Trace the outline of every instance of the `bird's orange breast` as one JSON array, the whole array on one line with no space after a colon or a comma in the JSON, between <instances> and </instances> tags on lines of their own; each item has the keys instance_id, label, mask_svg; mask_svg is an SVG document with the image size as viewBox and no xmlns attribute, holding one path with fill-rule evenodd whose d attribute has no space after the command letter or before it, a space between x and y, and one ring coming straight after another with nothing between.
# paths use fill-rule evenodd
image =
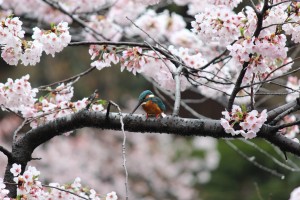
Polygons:
<instances>
[{"instance_id":1,"label":"bird's orange breast","mask_svg":"<svg viewBox=\"0 0 300 200\"><path fill-rule=\"evenodd\" d=\"M162 113L162 111L156 103L154 103L150 100L149 100L143 104L142 105L143 108L147 114L153 115L157 115Z\"/></svg>"}]
</instances>

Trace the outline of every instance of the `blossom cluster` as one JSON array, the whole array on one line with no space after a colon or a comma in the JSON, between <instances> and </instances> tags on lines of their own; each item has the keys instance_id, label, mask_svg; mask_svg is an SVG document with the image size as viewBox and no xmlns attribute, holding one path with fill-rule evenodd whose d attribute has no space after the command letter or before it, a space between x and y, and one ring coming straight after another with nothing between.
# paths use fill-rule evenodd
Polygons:
<instances>
[{"instance_id":1,"label":"blossom cluster","mask_svg":"<svg viewBox=\"0 0 300 200\"><path fill-rule=\"evenodd\" d=\"M100 70L105 67L109 67L113 64L116 64L120 62L121 70L122 71L126 69L136 75L136 73L142 73L151 78L158 84L162 87L167 89L171 91L175 91L175 82L172 76L176 69L175 65L171 61L167 59L163 55L158 52L150 50L144 52L141 47L137 47L127 48L121 51L118 51L122 53L117 53L116 49L109 49L107 46L91 45L89 51L92 60L97 59L90 64ZM180 56L184 59L187 64L191 65L192 68L198 68L205 62L203 59L199 60L198 58L201 57L201 54L193 55L188 55L187 49L181 48L179 51L172 46L170 46L170 50L176 55ZM184 76L180 76L181 84L181 91L185 90L189 85L188 81Z\"/></svg>"},{"instance_id":2,"label":"blossom cluster","mask_svg":"<svg viewBox=\"0 0 300 200\"><path fill-rule=\"evenodd\" d=\"M20 112L25 119L30 119L32 127L43 124L57 118L62 117L81 110L87 106L88 102L88 98L84 98L80 100L73 102L71 100L73 96L73 91L74 89L70 83L66 85L63 83L54 89L48 88L51 91L46 95L37 99L36 96L38 92L38 88L32 88L29 79L29 75L25 75L20 79L13 80L9 78L6 83L0 83L0 103L2 110L9 110L17 113ZM97 111L104 111L103 105L101 103L94 103L91 107L92 110Z\"/></svg>"},{"instance_id":3,"label":"blossom cluster","mask_svg":"<svg viewBox=\"0 0 300 200\"><path fill-rule=\"evenodd\" d=\"M200 36L202 40L215 41L223 43L228 44L235 40L237 40L240 34L239 26L241 22L242 16L239 16L230 9L226 7L219 7L208 7L205 11L195 15L195 20L191 24L193 28L193 32Z\"/></svg>"},{"instance_id":4,"label":"blossom cluster","mask_svg":"<svg viewBox=\"0 0 300 200\"><path fill-rule=\"evenodd\" d=\"M221 124L224 129L226 133L228 133L234 136L236 135L240 135L240 134L246 139L251 139L255 137L264 123L267 119L267 110L263 110L260 114L257 110L253 110L249 112L246 111L246 109L243 109L239 106L235 105L234 104L231 112L225 111L222 112L222 115L224 115L224 118L221 118Z\"/></svg>"},{"instance_id":5,"label":"blossom cluster","mask_svg":"<svg viewBox=\"0 0 300 200\"><path fill-rule=\"evenodd\" d=\"M68 23L66 22L60 22L57 26L53 26L50 30L42 30L37 27L33 28L34 34L33 32L32 38L36 41L37 41L41 43L46 54L51 54L54 58L54 54L63 50L63 48L67 46L70 42L71 40L71 36L69 33L68 28L69 30Z\"/></svg>"},{"instance_id":6,"label":"blossom cluster","mask_svg":"<svg viewBox=\"0 0 300 200\"><path fill-rule=\"evenodd\" d=\"M271 8L264 17L263 22L264 28L254 35L257 25L257 17L255 12L252 7L247 7L241 12L235 13L230 6L222 4L215 3L214 6L202 11L195 16L195 21L192 22L193 32L197 34L201 40L206 40L213 44L217 41L225 45L233 59L232 64L232 68L228 63L227 66L233 71L239 73L244 63L247 62L247 70L242 84L248 84L252 81L259 81L266 78L277 76L285 72L291 68L292 63L286 66L283 64L292 59L287 57L288 48L286 47L287 39L286 34L292 34L294 29L297 29L299 23L287 23L288 15L285 11L289 3L280 4ZM284 32L278 30L277 24L284 24L283 27ZM292 18L291 20L297 21L297 18L291 14ZM292 36L296 41L297 36ZM231 5L236 5L235 3Z\"/></svg>"},{"instance_id":7,"label":"blossom cluster","mask_svg":"<svg viewBox=\"0 0 300 200\"><path fill-rule=\"evenodd\" d=\"M23 40L25 32L22 28L22 23L18 17L9 17L1 21L0 28L0 44L2 47L2 51L1 56L8 64L13 65L17 65L20 59L23 65L34 65L39 62L44 50L47 54L52 54L53 57L56 52L60 52L65 47L66 47L71 40L71 37L68 30L68 23L64 22L59 23L57 26L53 26L51 30L47 31L42 31L38 28L33 28L34 32L32 37L33 41L28 41L24 39Z\"/></svg>"},{"instance_id":8,"label":"blossom cluster","mask_svg":"<svg viewBox=\"0 0 300 200\"><path fill-rule=\"evenodd\" d=\"M61 185L58 183L51 183L47 186L43 185L39 180L40 172L35 167L29 166L27 170L21 175L21 165L14 163L10 171L14 177L14 181L17 186L17 199L28 200L53 199L67 199L78 200L83 198L87 198L93 200L117 200L118 198L114 191L107 194L105 197L99 194L98 195L94 189L89 189L82 186L80 177L76 178L73 183L69 184ZM7 196L9 192L5 187L6 187L4 183L2 178L0 178L0 195L1 199L6 200L11 200ZM49 191L47 187L51 188Z\"/></svg>"},{"instance_id":9,"label":"blossom cluster","mask_svg":"<svg viewBox=\"0 0 300 200\"><path fill-rule=\"evenodd\" d=\"M35 127L46 123L57 118L63 117L79 111L85 108L89 102L87 97L81 100L75 101L71 101L73 95L74 87L70 84L65 85L64 82L57 87L49 92L48 94L43 97L40 97L38 101L30 107L26 107L28 108L21 111L24 117L32 119L31 123L31 127ZM91 110L98 111L103 111L104 109L102 104L95 103L91 105Z\"/></svg>"},{"instance_id":10,"label":"blossom cluster","mask_svg":"<svg viewBox=\"0 0 300 200\"><path fill-rule=\"evenodd\" d=\"M37 99L35 98L38 91L38 89L34 88L32 88L30 83L29 80L29 75L26 75L19 79L13 80L9 77L6 83L0 83L0 104L3 111L7 108L15 112L17 112L33 105Z\"/></svg>"}]
</instances>

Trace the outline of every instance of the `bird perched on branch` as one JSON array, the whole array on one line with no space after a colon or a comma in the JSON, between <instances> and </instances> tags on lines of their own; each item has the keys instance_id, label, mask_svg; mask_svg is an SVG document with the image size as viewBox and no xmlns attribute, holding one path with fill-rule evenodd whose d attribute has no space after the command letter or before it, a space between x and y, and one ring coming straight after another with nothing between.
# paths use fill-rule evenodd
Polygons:
<instances>
[{"instance_id":1,"label":"bird perched on branch","mask_svg":"<svg viewBox=\"0 0 300 200\"><path fill-rule=\"evenodd\" d=\"M140 94L138 99L139 101L137 105L131 114L133 114L141 104L143 108L147 115L147 119L150 116L154 116L157 118L160 116L164 117L164 113L166 109L166 108L162 101L159 97L157 97L149 90L145 90Z\"/></svg>"}]
</instances>

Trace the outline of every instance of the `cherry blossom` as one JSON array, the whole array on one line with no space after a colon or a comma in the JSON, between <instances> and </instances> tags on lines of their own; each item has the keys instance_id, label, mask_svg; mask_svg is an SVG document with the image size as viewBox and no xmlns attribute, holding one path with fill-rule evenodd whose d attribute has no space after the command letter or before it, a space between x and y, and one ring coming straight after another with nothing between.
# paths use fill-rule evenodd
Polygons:
<instances>
[{"instance_id":1,"label":"cherry blossom","mask_svg":"<svg viewBox=\"0 0 300 200\"><path fill-rule=\"evenodd\" d=\"M203 40L211 41L211 42L215 41L223 43L228 44L239 38L240 34L239 25L240 27L242 17L237 15L231 10L226 7L217 6L211 6L204 11L196 15L195 16L195 20L191 24L193 28L192 31L198 35Z\"/></svg>"},{"instance_id":2,"label":"cherry blossom","mask_svg":"<svg viewBox=\"0 0 300 200\"><path fill-rule=\"evenodd\" d=\"M25 75L27 76L23 76L21 79L17 79L14 81L9 78L5 84L1 83L0 84L0 104L4 106L3 110L5 110L5 107L9 108L13 111L18 112L19 110L20 112L23 107L31 107L34 103L36 100L36 95L38 91L38 89L34 88L32 88L30 82L28 81L29 79L29 75Z\"/></svg>"},{"instance_id":3,"label":"cherry blossom","mask_svg":"<svg viewBox=\"0 0 300 200\"><path fill-rule=\"evenodd\" d=\"M112 191L112 192L107 194L106 199L107 200L117 200L118 198L116 194L116 192Z\"/></svg>"},{"instance_id":4,"label":"cherry blossom","mask_svg":"<svg viewBox=\"0 0 300 200\"><path fill-rule=\"evenodd\" d=\"M6 185L3 183L3 179L1 177L0 179L0 198L4 200L9 200L11 199L7 197L7 195L9 192L6 188L5 190Z\"/></svg>"},{"instance_id":5,"label":"cherry blossom","mask_svg":"<svg viewBox=\"0 0 300 200\"><path fill-rule=\"evenodd\" d=\"M49 186L53 188L50 190L43 186L39 180L40 173L35 167L29 166L27 170L21 175L20 172L15 172L19 170L21 166L14 163L12 168L10 170L14 176L14 181L18 184L17 191L17 199L30 199L34 200L45 199L71 199L76 200L83 199L79 197L89 198L88 197L92 200L100 200L99 196L94 189L90 189L90 191L85 190L81 183L81 178L77 177L72 184L67 184L62 186L58 183L50 183ZM1 199L6 200L11 199L7 197L9 191L5 189L5 185L2 178L0 178L0 195ZM116 192L111 192L106 195L106 199L114 200L118 199ZM76 196L68 192L69 191L76 194L80 196ZM54 188L59 188L65 191L58 190Z\"/></svg>"},{"instance_id":6,"label":"cherry blossom","mask_svg":"<svg viewBox=\"0 0 300 200\"><path fill-rule=\"evenodd\" d=\"M224 117L225 118L221 118L221 124L223 127L226 133L228 133L232 135L237 135L241 134L245 139L251 139L255 137L256 137L256 133L259 132L260 129L264 123L267 119L267 112L268 111L264 110L260 113L257 112L259 111L253 110L250 112L243 110L240 106L234 105L231 112L225 111L221 112Z\"/></svg>"},{"instance_id":7,"label":"cherry blossom","mask_svg":"<svg viewBox=\"0 0 300 200\"><path fill-rule=\"evenodd\" d=\"M135 76L137 71L139 73L141 72L141 68L147 63L147 58L142 55L142 48L138 47L132 47L134 48L129 48L121 53L123 54L122 56L121 71L122 71L126 68L127 70L132 72Z\"/></svg>"},{"instance_id":8,"label":"cherry blossom","mask_svg":"<svg viewBox=\"0 0 300 200\"><path fill-rule=\"evenodd\" d=\"M11 167L10 171L14 176L18 176L21 172L21 165L19 164L14 163L12 166L12 169Z\"/></svg>"},{"instance_id":9,"label":"cherry blossom","mask_svg":"<svg viewBox=\"0 0 300 200\"><path fill-rule=\"evenodd\" d=\"M43 31L36 27L33 29L34 33L32 37L35 41L29 41L21 39L24 37L25 31L22 30L22 23L17 16L13 18L7 17L2 23L0 27L0 43L2 46L2 51L1 56L8 64L13 65L17 65L20 59L24 66L30 65L34 65L39 62L43 51L54 56L54 53L61 51L65 47L66 47L71 40L71 37L68 31L68 25L66 22L62 22L52 28L51 32Z\"/></svg>"},{"instance_id":10,"label":"cherry blossom","mask_svg":"<svg viewBox=\"0 0 300 200\"><path fill-rule=\"evenodd\" d=\"M46 54L50 54L54 57L56 53L62 51L64 47L65 47L69 44L71 40L71 36L69 33L68 28L69 30L68 23L66 22L60 22L57 26L53 26L51 30L50 31L46 30L42 30L37 27L33 28L34 34L33 32L32 38L35 40L39 41L43 46L43 50Z\"/></svg>"},{"instance_id":11,"label":"cherry blossom","mask_svg":"<svg viewBox=\"0 0 300 200\"><path fill-rule=\"evenodd\" d=\"M111 63L116 64L120 61L120 59L118 55L116 54L115 50L113 50L107 53L107 48L106 46L92 45L91 44L89 51L90 56L91 54L91 58L92 60L96 58L97 56L97 60L92 62L91 65L91 66L95 67L99 70L103 69L105 67L110 67L111 65Z\"/></svg>"},{"instance_id":12,"label":"cherry blossom","mask_svg":"<svg viewBox=\"0 0 300 200\"><path fill-rule=\"evenodd\" d=\"M42 56L43 46L41 43L35 40L34 41L30 41L25 44L26 48L24 48L23 53L21 56L21 60L23 65L27 66L28 64L31 65L35 65L35 64L40 62L40 57Z\"/></svg>"}]
</instances>

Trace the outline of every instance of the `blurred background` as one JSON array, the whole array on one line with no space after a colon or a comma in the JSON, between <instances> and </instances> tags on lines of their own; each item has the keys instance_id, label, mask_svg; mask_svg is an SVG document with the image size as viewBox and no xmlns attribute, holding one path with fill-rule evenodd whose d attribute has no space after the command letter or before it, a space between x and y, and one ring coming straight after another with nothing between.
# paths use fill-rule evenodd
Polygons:
<instances>
[{"instance_id":1,"label":"blurred background","mask_svg":"<svg viewBox=\"0 0 300 200\"><path fill-rule=\"evenodd\" d=\"M126 133L128 138L127 143L127 165L129 176L130 199L179 199L183 200L196 199L230 199L235 200L274 199L288 199L290 192L299 185L300 173L285 169L275 164L273 160L259 152L256 148L250 146L239 140L230 141L250 158L258 163L283 175L284 179L263 170L247 160L234 150L222 139L217 140L209 137L181 137L164 134L136 133ZM99 193L105 193L115 190L121 199L124 199L125 189L124 183L125 179L124 170L122 166L122 133L118 131L111 131L86 128L74 132L69 136L57 137L36 149L33 156L42 159L38 161L33 161L28 164L37 167L41 172L41 181L47 183L52 182L67 183L73 182L78 175L81 179L82 184L95 189ZM90 95L95 89L99 90L101 99L112 100L118 103L124 112L129 112L137 102L137 98L140 92L146 89L153 90L153 86L139 74L135 76L126 71L121 73L118 65L100 71L96 70L80 79L74 86L74 101L81 99ZM30 80L32 87L36 87L64 79L79 73L89 68L90 62L88 52L88 47L69 47L53 58L49 56L43 56L41 61L36 67L8 66L1 60L0 81L5 83L8 77L15 79L30 73ZM12 134L20 122L17 116L4 112L0 112L0 145L11 148ZM197 111L215 119L219 119L224 108L211 100L207 100L202 103L191 104ZM282 152L263 140L254 138L253 142L281 161L285 163ZM7 159L4 155L0 153L0 172L3 177ZM183 98L195 99L204 98L192 92L184 92ZM288 161L299 166L299 159L288 153ZM180 113L180 117L192 117L189 113L182 108ZM170 115L172 102L167 97L166 104ZM136 113L144 113L140 108Z\"/></svg>"}]
</instances>

